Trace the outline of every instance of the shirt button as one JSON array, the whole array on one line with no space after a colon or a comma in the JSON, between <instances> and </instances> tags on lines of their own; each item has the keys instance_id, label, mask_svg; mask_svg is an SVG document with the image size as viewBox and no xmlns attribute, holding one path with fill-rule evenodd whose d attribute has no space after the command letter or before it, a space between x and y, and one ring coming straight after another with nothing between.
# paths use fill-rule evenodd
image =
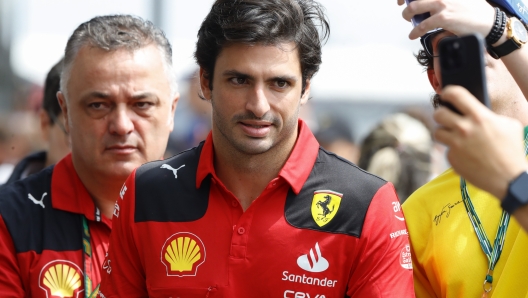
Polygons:
<instances>
[{"instance_id":1,"label":"shirt button","mask_svg":"<svg viewBox=\"0 0 528 298\"><path fill-rule=\"evenodd\" d=\"M245 229L243 227L239 227L238 229L238 233L241 235L243 235L245 233Z\"/></svg>"},{"instance_id":2,"label":"shirt button","mask_svg":"<svg viewBox=\"0 0 528 298\"><path fill-rule=\"evenodd\" d=\"M238 206L238 202L235 200L234 199L231 203L233 207L237 207Z\"/></svg>"}]
</instances>

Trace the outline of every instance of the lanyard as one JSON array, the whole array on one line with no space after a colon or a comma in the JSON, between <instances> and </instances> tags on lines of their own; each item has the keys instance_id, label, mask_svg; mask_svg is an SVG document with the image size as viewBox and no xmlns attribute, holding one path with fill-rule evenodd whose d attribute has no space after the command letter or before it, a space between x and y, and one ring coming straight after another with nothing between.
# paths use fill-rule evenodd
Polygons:
<instances>
[{"instance_id":1,"label":"lanyard","mask_svg":"<svg viewBox=\"0 0 528 298\"><path fill-rule=\"evenodd\" d=\"M510 216L507 212L503 210L497 230L493 247L491 244L482 225L470 198L465 179L461 178L460 181L460 185L463 202L469 218L478 239L481 247L488 260L488 270L484 279L483 288L484 292L482 298L487 297L488 293L492 290L493 272L495 266L499 259L503 249L507 229L509 224ZM525 154L528 155L528 126L525 130L524 144L525 148Z\"/></svg>"},{"instance_id":2,"label":"lanyard","mask_svg":"<svg viewBox=\"0 0 528 298\"><path fill-rule=\"evenodd\" d=\"M471 201L467 188L465 180L461 177L460 184L464 205L471 223L474 229L482 249L488 260L488 270L483 285L484 292L483 297L487 297L487 293L491 291L493 279L493 270L501 255L506 234L510 218L509 214L503 210L495 238L493 247L492 247L474 207Z\"/></svg>"},{"instance_id":3,"label":"lanyard","mask_svg":"<svg viewBox=\"0 0 528 298\"><path fill-rule=\"evenodd\" d=\"M92 252L90 238L90 233L88 223L86 217L82 215L83 233L83 248L84 270L84 286L85 298L91 298L96 297L99 291L99 284L92 292L93 286L90 277L92 274Z\"/></svg>"}]
</instances>

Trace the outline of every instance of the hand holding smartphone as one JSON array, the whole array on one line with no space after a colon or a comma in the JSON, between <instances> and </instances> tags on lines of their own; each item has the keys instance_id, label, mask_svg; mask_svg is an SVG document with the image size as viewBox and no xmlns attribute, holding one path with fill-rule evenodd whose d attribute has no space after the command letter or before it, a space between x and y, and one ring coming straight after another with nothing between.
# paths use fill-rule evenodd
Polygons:
<instances>
[{"instance_id":1,"label":"hand holding smartphone","mask_svg":"<svg viewBox=\"0 0 528 298\"><path fill-rule=\"evenodd\" d=\"M430 17L430 13L426 12L428 13L418 14L420 15L415 15L411 20L413 27L415 27L421 23L423 21L429 17ZM405 0L405 1L407 5L416 0Z\"/></svg>"},{"instance_id":2,"label":"hand holding smartphone","mask_svg":"<svg viewBox=\"0 0 528 298\"><path fill-rule=\"evenodd\" d=\"M482 103L489 108L490 104L488 96L485 71L484 50L484 42L482 37L478 33L459 37L450 37L442 39L438 45L441 73L442 88L448 85L458 85L464 87ZM440 101L440 104L445 106L460 114L458 110L448 103Z\"/></svg>"}]
</instances>

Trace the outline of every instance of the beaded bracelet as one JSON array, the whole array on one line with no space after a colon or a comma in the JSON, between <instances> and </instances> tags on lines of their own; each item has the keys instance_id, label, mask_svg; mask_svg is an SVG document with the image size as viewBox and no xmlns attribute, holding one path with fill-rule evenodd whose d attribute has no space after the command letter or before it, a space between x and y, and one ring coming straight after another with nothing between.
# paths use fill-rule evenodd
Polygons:
<instances>
[{"instance_id":1,"label":"beaded bracelet","mask_svg":"<svg viewBox=\"0 0 528 298\"><path fill-rule=\"evenodd\" d=\"M495 21L493 26L491 30L487 36L485 38L488 45L491 45L495 43L500 39L504 32L506 25L507 17L505 13L499 9L500 8L495 7Z\"/></svg>"}]
</instances>

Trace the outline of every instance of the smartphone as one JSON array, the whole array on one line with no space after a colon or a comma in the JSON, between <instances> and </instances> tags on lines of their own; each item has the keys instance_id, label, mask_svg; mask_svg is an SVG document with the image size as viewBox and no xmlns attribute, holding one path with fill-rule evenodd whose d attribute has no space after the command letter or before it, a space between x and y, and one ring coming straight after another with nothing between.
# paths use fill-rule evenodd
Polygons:
<instances>
[{"instance_id":1,"label":"smartphone","mask_svg":"<svg viewBox=\"0 0 528 298\"><path fill-rule=\"evenodd\" d=\"M489 108L490 104L488 96L486 80L484 54L484 42L482 36L478 34L473 34L459 37L450 37L442 39L438 46L440 63L442 87L449 85L458 85L464 87L482 103ZM440 104L445 106L460 114L453 106L440 100Z\"/></svg>"},{"instance_id":2,"label":"smartphone","mask_svg":"<svg viewBox=\"0 0 528 298\"><path fill-rule=\"evenodd\" d=\"M419 15L415 15L411 20L413 27L415 27L421 23L421 22L431 16L429 12L426 13L420 14ZM407 5L411 2L416 1L414 0L405 0L405 1Z\"/></svg>"}]
</instances>

